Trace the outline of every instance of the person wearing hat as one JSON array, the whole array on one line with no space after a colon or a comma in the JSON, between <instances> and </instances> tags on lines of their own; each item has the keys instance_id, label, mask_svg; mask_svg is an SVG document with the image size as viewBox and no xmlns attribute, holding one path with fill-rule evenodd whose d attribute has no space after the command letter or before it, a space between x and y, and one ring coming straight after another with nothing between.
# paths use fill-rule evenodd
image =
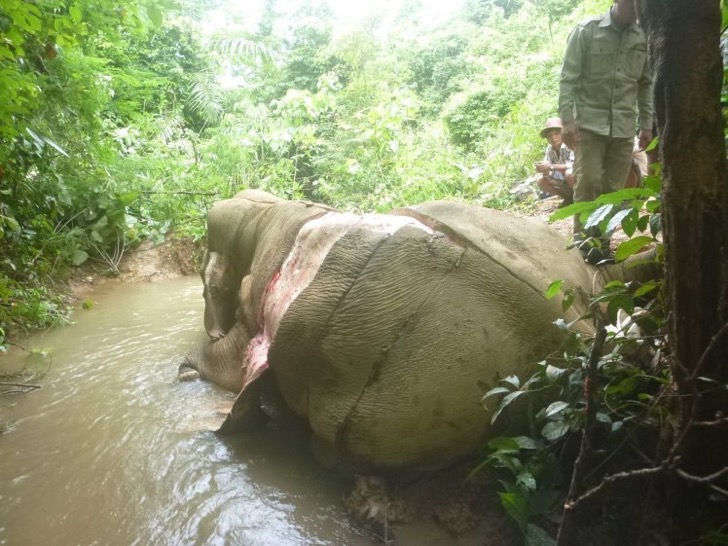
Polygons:
<instances>
[{"instance_id":1,"label":"person wearing hat","mask_svg":"<svg viewBox=\"0 0 728 546\"><path fill-rule=\"evenodd\" d=\"M557 195L563 198L562 206L573 203L573 184L572 167L574 159L573 152L562 142L562 124L559 117L548 118L543 128L540 132L540 136L548 141L545 152L544 160L535 164L537 172L541 174L541 178L537 182L544 195Z\"/></svg>"},{"instance_id":2,"label":"person wearing hat","mask_svg":"<svg viewBox=\"0 0 728 546\"><path fill-rule=\"evenodd\" d=\"M652 78L648 64L646 38L637 20L634 0L614 0L610 10L602 15L590 18L575 26L568 39L561 72L558 112L563 122L562 134L564 142L575 151L574 174L574 202L592 201L602 194L623 188L632 164L634 136L639 125L639 146L643 151L652 139L653 109L653 95ZM601 234L596 227L585 233L577 215L574 220L574 240L587 261L594 263L612 259L608 234Z\"/></svg>"}]
</instances>

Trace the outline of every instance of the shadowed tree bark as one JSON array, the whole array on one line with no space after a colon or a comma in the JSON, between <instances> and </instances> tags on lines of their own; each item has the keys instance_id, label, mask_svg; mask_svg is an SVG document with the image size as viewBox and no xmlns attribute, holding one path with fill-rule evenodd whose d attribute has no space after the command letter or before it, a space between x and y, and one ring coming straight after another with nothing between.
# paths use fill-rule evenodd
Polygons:
<instances>
[{"instance_id":1,"label":"shadowed tree bark","mask_svg":"<svg viewBox=\"0 0 728 546\"><path fill-rule=\"evenodd\" d=\"M665 249L665 293L669 313L668 334L671 370L674 377L672 417L665 426L664 443L653 467L610 476L603 483L571 504L565 511L558 545L621 545L702 543L698 538L728 522L728 180L723 119L720 102L723 73L720 43L721 12L720 0L637 0L641 23L647 33L650 57L655 77L655 102L663 171L662 214Z\"/></svg>"},{"instance_id":2,"label":"shadowed tree bark","mask_svg":"<svg viewBox=\"0 0 728 546\"><path fill-rule=\"evenodd\" d=\"M643 20L655 69L655 101L663 167L663 225L666 254L666 293L670 307L669 338L672 357L671 365L679 396L679 418L676 424L678 448L684 467L715 471L727 464L728 420L709 433L696 422L713 422L728 412L728 393L724 387L728 381L728 314L727 255L728 173L725 154L724 127L720 101L723 72L720 44L721 13L719 0L640 0Z\"/></svg>"}]
</instances>

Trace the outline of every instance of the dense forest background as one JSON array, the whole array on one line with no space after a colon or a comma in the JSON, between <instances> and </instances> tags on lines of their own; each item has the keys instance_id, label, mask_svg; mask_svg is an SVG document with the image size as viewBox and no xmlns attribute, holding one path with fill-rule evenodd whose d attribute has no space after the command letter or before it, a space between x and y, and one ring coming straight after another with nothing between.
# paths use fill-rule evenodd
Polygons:
<instances>
[{"instance_id":1,"label":"dense forest background","mask_svg":"<svg viewBox=\"0 0 728 546\"><path fill-rule=\"evenodd\" d=\"M546 118L555 114L561 58L568 32L584 15L604 12L608 0L467 0L448 19L433 23L421 1L409 0L353 26L343 24L327 4L263 0L261 13L221 0L133 0L120 4L98 0L52 0L40 3L6 0L0 10L0 343L7 334L66 320L69 312L53 286L73 268L92 259L114 273L126 249L145 238L157 241L172 235L204 238L206 211L210 204L248 187L263 189L283 197L306 198L350 210L381 210L431 199L458 198L500 209L514 205L509 189L530 174L545 145L537 133Z\"/></svg>"}]
</instances>

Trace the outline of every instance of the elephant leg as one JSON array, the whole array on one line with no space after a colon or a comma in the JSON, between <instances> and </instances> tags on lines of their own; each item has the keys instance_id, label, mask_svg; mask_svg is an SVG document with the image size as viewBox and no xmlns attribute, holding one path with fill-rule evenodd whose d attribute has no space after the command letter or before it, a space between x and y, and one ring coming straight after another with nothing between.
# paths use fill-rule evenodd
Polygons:
<instances>
[{"instance_id":1,"label":"elephant leg","mask_svg":"<svg viewBox=\"0 0 728 546\"><path fill-rule=\"evenodd\" d=\"M270 372L266 371L245 386L238 395L232 408L221 426L215 433L223 435L232 434L251 430L262 427L268 420L268 416L263 410L261 406L261 394L266 385L269 380Z\"/></svg>"}]
</instances>

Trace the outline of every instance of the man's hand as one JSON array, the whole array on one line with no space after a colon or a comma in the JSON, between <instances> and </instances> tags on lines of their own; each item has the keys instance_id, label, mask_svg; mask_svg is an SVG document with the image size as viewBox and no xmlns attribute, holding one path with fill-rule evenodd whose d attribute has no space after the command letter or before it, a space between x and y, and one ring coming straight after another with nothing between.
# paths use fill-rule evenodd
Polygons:
<instances>
[{"instance_id":1,"label":"man's hand","mask_svg":"<svg viewBox=\"0 0 728 546\"><path fill-rule=\"evenodd\" d=\"M579 130L578 126L575 121L571 121L564 124L562 130L562 137L563 141L570 150L575 150L578 145L580 138Z\"/></svg>"},{"instance_id":2,"label":"man's hand","mask_svg":"<svg viewBox=\"0 0 728 546\"><path fill-rule=\"evenodd\" d=\"M640 150L645 150L650 143L652 142L653 138L653 132L650 130L641 130L639 134L639 146Z\"/></svg>"},{"instance_id":3,"label":"man's hand","mask_svg":"<svg viewBox=\"0 0 728 546\"><path fill-rule=\"evenodd\" d=\"M543 161L539 162L538 161L535 165L537 172L544 174L550 173L552 166L550 163Z\"/></svg>"}]
</instances>

